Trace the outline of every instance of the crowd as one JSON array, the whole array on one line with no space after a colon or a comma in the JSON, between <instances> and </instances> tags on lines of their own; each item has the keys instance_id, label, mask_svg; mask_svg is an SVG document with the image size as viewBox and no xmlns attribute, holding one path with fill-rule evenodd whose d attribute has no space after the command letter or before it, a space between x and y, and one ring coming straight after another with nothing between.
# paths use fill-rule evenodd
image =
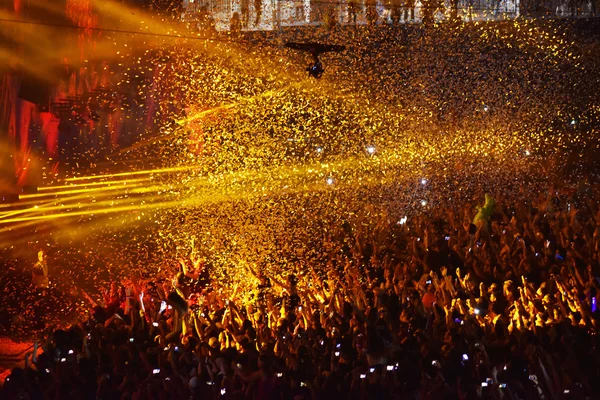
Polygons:
<instances>
[{"instance_id":1,"label":"crowd","mask_svg":"<svg viewBox=\"0 0 600 400\"><path fill-rule=\"evenodd\" d=\"M194 255L177 261L177 268L163 264L158 273L125 281L114 279L100 302L91 293L89 318L67 328L55 329L27 356L25 368L14 368L0 389L0 399L187 399L203 398L244 399L342 399L346 398L455 399L488 398L531 399L592 398L599 392L598 313L597 306L600 265L598 192L586 183L574 192L551 188L536 194L532 186L509 198L489 195L481 206L450 207L468 183L458 179L444 190L431 190L428 202L437 205L396 221L373 213L369 220L330 224L291 201L276 210L293 214L297 227L305 228L304 219L314 221L329 238L325 245L305 243L286 228L277 231L301 248L297 259L283 267L276 262L243 260L230 269L249 279L241 287L216 279L210 260ZM368 87L370 101L411 104L412 113L378 114L364 106L351 108L336 100L289 91L293 96L257 96L281 80L258 79L230 67L236 59L192 54L195 50L181 50L178 58L158 54L160 70L151 63L121 75L123 79L151 70L156 100L132 109L158 108L157 114L176 121L180 104L226 105L241 95L253 97L258 105L203 123L225 137L243 126L252 134L235 140L260 143L260 152L244 154L251 146L232 147L233 140L222 139L221 152L214 151L215 164L229 173L241 164L258 169L260 162L286 164L277 148L273 127L301 126L321 137L327 150L367 141L348 135L346 120L367 118L372 126L402 121L404 131L414 131L415 143L430 142L429 148L455 138L464 126L476 125L475 134L468 134L437 152L444 155L455 149L479 150L487 125L535 127L538 116L574 131L586 123L585 115L578 117L578 109L589 110L597 83L592 75L586 81L579 62L593 71L595 58L574 58L549 51L565 42L542 35L544 31L526 23L514 31L525 37L547 37L546 41L532 40L530 52L508 50L500 33L458 28L432 36L410 31L402 42L362 35L353 46L357 55L327 64L353 87ZM40 252L32 277L41 297L52 291L44 252ZM499 161L498 175L519 172L515 165L539 149L524 148ZM220 221L232 222L245 216L237 205L218 204ZM484 156L458 155L462 163L439 162L460 174L470 168L471 156L491 165ZM244 63L256 60L270 68L271 57L241 53ZM480 181L497 181L487 170L474 173ZM386 62L386 54L406 54L402 61ZM157 271L157 265L130 266L132 270ZM211 223L185 208L186 218ZM136 242L127 232L114 241ZM449 126L452 136L430 126ZM249 219L273 220L256 212ZM325 196L304 201L326 203ZM339 122L328 119L330 115L341 115ZM213 145L207 138L203 153ZM98 80L90 69L90 83ZM515 127L515 137L526 134ZM568 105L572 110L556 117Z\"/></svg>"},{"instance_id":2,"label":"crowd","mask_svg":"<svg viewBox=\"0 0 600 400\"><path fill-rule=\"evenodd\" d=\"M55 332L41 345L42 351L28 354L25 368L14 369L0 390L0 399L182 399L186 398L261 399L456 399L489 398L530 399L592 398L599 392L600 354L597 348L600 232L598 207L593 186L584 184L575 192L551 190L517 204L486 195L484 205L407 218L394 223L382 219L372 231L359 225L342 229L329 248L320 250L326 257L322 265L305 264L285 277L270 274L269 265L239 266L241 272L254 277L251 296L211 280L209 263L199 257L180 261L175 277L165 270L150 279L123 282L106 291L102 304L94 303L88 321Z\"/></svg>"}]
</instances>

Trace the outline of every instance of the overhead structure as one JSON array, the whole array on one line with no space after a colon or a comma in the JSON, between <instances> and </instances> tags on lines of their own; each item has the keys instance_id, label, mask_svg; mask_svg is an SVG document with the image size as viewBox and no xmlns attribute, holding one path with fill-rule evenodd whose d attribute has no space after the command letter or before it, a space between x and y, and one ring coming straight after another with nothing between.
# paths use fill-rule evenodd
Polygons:
<instances>
[{"instance_id":1,"label":"overhead structure","mask_svg":"<svg viewBox=\"0 0 600 400\"><path fill-rule=\"evenodd\" d=\"M324 71L322 64L319 59L319 55L326 52L340 52L345 50L345 46L324 44L315 42L300 43L292 42L287 42L285 46L292 49L309 52L313 58L313 63L306 68L309 75L317 79L321 78Z\"/></svg>"}]
</instances>

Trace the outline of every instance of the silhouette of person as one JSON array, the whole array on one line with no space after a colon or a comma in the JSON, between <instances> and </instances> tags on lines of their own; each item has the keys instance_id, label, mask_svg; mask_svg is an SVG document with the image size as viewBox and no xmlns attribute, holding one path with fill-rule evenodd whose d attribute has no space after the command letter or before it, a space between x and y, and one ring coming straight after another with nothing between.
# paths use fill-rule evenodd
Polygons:
<instances>
[{"instance_id":1,"label":"silhouette of person","mask_svg":"<svg viewBox=\"0 0 600 400\"><path fill-rule=\"evenodd\" d=\"M377 6L376 2L372 0L368 0L366 3L366 11L367 25L372 26L376 25L378 19Z\"/></svg>"},{"instance_id":2,"label":"silhouette of person","mask_svg":"<svg viewBox=\"0 0 600 400\"><path fill-rule=\"evenodd\" d=\"M410 20L414 22L415 16L415 0L406 0L405 4L404 17L404 21L406 22L408 21L408 17L409 11L410 9Z\"/></svg>"},{"instance_id":3,"label":"silhouette of person","mask_svg":"<svg viewBox=\"0 0 600 400\"><path fill-rule=\"evenodd\" d=\"M46 255L42 249L38 253L38 260L33 267L32 276L32 282L36 290L40 292L42 295L46 295L46 291L49 287L48 270Z\"/></svg>"},{"instance_id":4,"label":"silhouette of person","mask_svg":"<svg viewBox=\"0 0 600 400\"><path fill-rule=\"evenodd\" d=\"M248 27L249 19L249 5L248 0L241 0L241 20L242 28L246 28Z\"/></svg>"},{"instance_id":5,"label":"silhouette of person","mask_svg":"<svg viewBox=\"0 0 600 400\"><path fill-rule=\"evenodd\" d=\"M255 26L257 26L259 25L262 13L262 0L254 0L255 14L256 12Z\"/></svg>"},{"instance_id":6,"label":"silhouette of person","mask_svg":"<svg viewBox=\"0 0 600 400\"><path fill-rule=\"evenodd\" d=\"M393 0L390 5L391 6L390 15L391 20L393 25L399 25L402 14L400 2L399 0Z\"/></svg>"},{"instance_id":7,"label":"silhouette of person","mask_svg":"<svg viewBox=\"0 0 600 400\"><path fill-rule=\"evenodd\" d=\"M235 12L232 17L230 25L230 29L231 35L235 37L239 36L240 32L241 32L242 26L239 13Z\"/></svg>"},{"instance_id":8,"label":"silhouette of person","mask_svg":"<svg viewBox=\"0 0 600 400\"><path fill-rule=\"evenodd\" d=\"M355 26L357 22L358 6L356 0L350 0L348 3L348 11L350 20Z\"/></svg>"}]
</instances>

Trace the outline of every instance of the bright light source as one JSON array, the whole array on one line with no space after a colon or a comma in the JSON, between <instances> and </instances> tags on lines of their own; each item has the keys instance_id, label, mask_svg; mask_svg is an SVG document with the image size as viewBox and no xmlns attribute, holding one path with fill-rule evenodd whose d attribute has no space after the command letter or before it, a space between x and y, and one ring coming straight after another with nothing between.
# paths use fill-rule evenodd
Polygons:
<instances>
[{"instance_id":1,"label":"bright light source","mask_svg":"<svg viewBox=\"0 0 600 400\"><path fill-rule=\"evenodd\" d=\"M427 201L426 200L422 200L421 203L422 206L426 206L427 205Z\"/></svg>"},{"instance_id":2,"label":"bright light source","mask_svg":"<svg viewBox=\"0 0 600 400\"><path fill-rule=\"evenodd\" d=\"M527 156L531 155L531 152L529 150L525 150L525 155Z\"/></svg>"},{"instance_id":3,"label":"bright light source","mask_svg":"<svg viewBox=\"0 0 600 400\"><path fill-rule=\"evenodd\" d=\"M376 148L373 146L371 145L366 147L366 151L370 154L374 154L376 152Z\"/></svg>"},{"instance_id":4,"label":"bright light source","mask_svg":"<svg viewBox=\"0 0 600 400\"><path fill-rule=\"evenodd\" d=\"M427 179L423 178L422 180L421 178L421 183L422 185L426 185L427 183Z\"/></svg>"},{"instance_id":5,"label":"bright light source","mask_svg":"<svg viewBox=\"0 0 600 400\"><path fill-rule=\"evenodd\" d=\"M404 225L407 221L407 217L405 216L406 217L402 217L398 222L399 225Z\"/></svg>"},{"instance_id":6,"label":"bright light source","mask_svg":"<svg viewBox=\"0 0 600 400\"><path fill-rule=\"evenodd\" d=\"M318 146L317 148L316 146L316 151L317 153L321 153L323 150L324 149L320 146Z\"/></svg>"},{"instance_id":7,"label":"bright light source","mask_svg":"<svg viewBox=\"0 0 600 400\"><path fill-rule=\"evenodd\" d=\"M574 118L571 122L571 125L575 125L576 124L576 120Z\"/></svg>"},{"instance_id":8,"label":"bright light source","mask_svg":"<svg viewBox=\"0 0 600 400\"><path fill-rule=\"evenodd\" d=\"M332 185L334 183L334 179L332 177L328 177L326 180L326 181L328 185Z\"/></svg>"},{"instance_id":9,"label":"bright light source","mask_svg":"<svg viewBox=\"0 0 600 400\"><path fill-rule=\"evenodd\" d=\"M486 105L484 105L483 108L484 112L488 112L489 111L489 107Z\"/></svg>"}]
</instances>

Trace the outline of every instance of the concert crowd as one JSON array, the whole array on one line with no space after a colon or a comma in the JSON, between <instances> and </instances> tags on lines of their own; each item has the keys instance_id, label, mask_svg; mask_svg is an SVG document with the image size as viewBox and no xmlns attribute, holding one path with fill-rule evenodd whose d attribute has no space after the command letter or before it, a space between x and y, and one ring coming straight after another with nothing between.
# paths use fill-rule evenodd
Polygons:
<instances>
[{"instance_id":1,"label":"concert crowd","mask_svg":"<svg viewBox=\"0 0 600 400\"><path fill-rule=\"evenodd\" d=\"M210 261L197 257L179 260L179 271L164 271L151 278L112 283L100 305L92 302L88 320L64 329L57 329L27 356L26 367L13 369L0 390L0 399L478 399L586 399L599 393L600 355L597 347L600 229L597 221L600 216L593 185L584 183L573 191L551 189L535 198L517 203L486 195L484 205L465 205L459 213L447 210L395 221L380 220L374 229L347 226L340 230L347 235L321 252L327 255L323 265L306 265L284 277L270 274L269 265L247 265L238 267L254 279L251 301L242 301L237 288L226 290L210 277Z\"/></svg>"}]
</instances>

